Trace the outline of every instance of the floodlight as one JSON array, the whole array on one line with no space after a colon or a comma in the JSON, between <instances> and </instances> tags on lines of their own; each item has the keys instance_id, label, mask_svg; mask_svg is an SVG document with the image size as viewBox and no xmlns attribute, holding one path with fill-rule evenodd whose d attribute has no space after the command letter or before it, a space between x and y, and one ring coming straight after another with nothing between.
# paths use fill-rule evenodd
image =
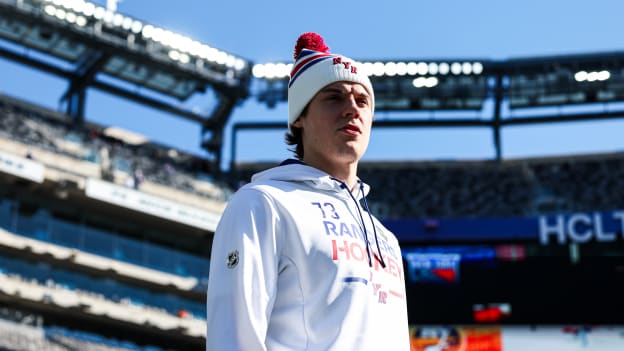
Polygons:
<instances>
[{"instance_id":1,"label":"floodlight","mask_svg":"<svg viewBox=\"0 0 624 351\"><path fill-rule=\"evenodd\" d=\"M266 65L265 68L266 69L264 73L266 78L271 79L273 79L277 77L275 66L275 64L271 63L270 63Z\"/></svg>"},{"instance_id":2,"label":"floodlight","mask_svg":"<svg viewBox=\"0 0 624 351\"><path fill-rule=\"evenodd\" d=\"M175 34L172 32L168 30L164 30L163 29L162 34L159 38L161 39L158 41L164 45L172 47L175 42Z\"/></svg>"},{"instance_id":3,"label":"floodlight","mask_svg":"<svg viewBox=\"0 0 624 351\"><path fill-rule=\"evenodd\" d=\"M369 62L363 62L360 68L363 73L368 76L371 76L373 72L373 63Z\"/></svg>"},{"instance_id":4,"label":"floodlight","mask_svg":"<svg viewBox=\"0 0 624 351\"><path fill-rule=\"evenodd\" d=\"M76 20L76 24L81 27L85 27L88 22L86 18L82 16L77 16Z\"/></svg>"},{"instance_id":5,"label":"floodlight","mask_svg":"<svg viewBox=\"0 0 624 351\"><path fill-rule=\"evenodd\" d=\"M603 71L593 71L589 72L585 71L578 71L576 74L575 72L574 79L578 82L588 81L586 82L604 81L610 79L611 75L609 71L605 70L601 70Z\"/></svg>"},{"instance_id":6,"label":"floodlight","mask_svg":"<svg viewBox=\"0 0 624 351\"><path fill-rule=\"evenodd\" d=\"M54 16L56 12L56 8L54 6L50 5L46 5L44 8L44 12L49 15L52 16Z\"/></svg>"},{"instance_id":7,"label":"floodlight","mask_svg":"<svg viewBox=\"0 0 624 351\"><path fill-rule=\"evenodd\" d=\"M279 77L289 77L292 64L288 65L289 64L279 63L278 63L276 67Z\"/></svg>"},{"instance_id":8,"label":"floodlight","mask_svg":"<svg viewBox=\"0 0 624 351\"><path fill-rule=\"evenodd\" d=\"M246 67L246 64L244 60L243 59L237 58L234 67L236 70L241 71ZM287 65L287 70L290 71L290 70Z\"/></svg>"},{"instance_id":9,"label":"floodlight","mask_svg":"<svg viewBox=\"0 0 624 351\"><path fill-rule=\"evenodd\" d=\"M164 31L163 29L158 27L154 27L152 32L151 35L151 39L157 42L161 42L164 35Z\"/></svg>"},{"instance_id":10,"label":"floodlight","mask_svg":"<svg viewBox=\"0 0 624 351\"><path fill-rule=\"evenodd\" d=\"M118 13L115 13L113 16L112 22L114 26L118 27L121 26L124 22L124 16Z\"/></svg>"},{"instance_id":11,"label":"floodlight","mask_svg":"<svg viewBox=\"0 0 624 351\"><path fill-rule=\"evenodd\" d=\"M105 23L109 23L109 24L113 22L114 16L115 14L113 12L109 11L105 11L104 15L103 20Z\"/></svg>"},{"instance_id":12,"label":"floodlight","mask_svg":"<svg viewBox=\"0 0 624 351\"><path fill-rule=\"evenodd\" d=\"M603 81L608 80L610 77L610 72L605 70L598 72L598 80Z\"/></svg>"},{"instance_id":13,"label":"floodlight","mask_svg":"<svg viewBox=\"0 0 624 351\"><path fill-rule=\"evenodd\" d=\"M190 56L185 53L181 53L179 57L179 61L184 64L189 63L190 61Z\"/></svg>"},{"instance_id":14,"label":"floodlight","mask_svg":"<svg viewBox=\"0 0 624 351\"><path fill-rule=\"evenodd\" d=\"M590 82L597 81L598 79L598 72L591 71L593 72L589 72L587 76L587 81Z\"/></svg>"},{"instance_id":15,"label":"floodlight","mask_svg":"<svg viewBox=\"0 0 624 351\"><path fill-rule=\"evenodd\" d=\"M179 60L180 56L180 54L179 52L174 50L170 50L168 53L169 58L176 61Z\"/></svg>"},{"instance_id":16,"label":"floodlight","mask_svg":"<svg viewBox=\"0 0 624 351\"><path fill-rule=\"evenodd\" d=\"M429 63L428 68L429 74L430 74L434 75L438 73L438 64L434 62L430 62L432 63Z\"/></svg>"},{"instance_id":17,"label":"floodlight","mask_svg":"<svg viewBox=\"0 0 624 351\"><path fill-rule=\"evenodd\" d=\"M412 82L413 86L417 88L430 88L436 86L438 83L438 79L435 77L417 77L419 78L415 78Z\"/></svg>"},{"instance_id":18,"label":"floodlight","mask_svg":"<svg viewBox=\"0 0 624 351\"><path fill-rule=\"evenodd\" d=\"M409 62L407 65L407 71L408 75L412 75L412 76L417 74L418 70L418 65L414 62Z\"/></svg>"},{"instance_id":19,"label":"floodlight","mask_svg":"<svg viewBox=\"0 0 624 351\"><path fill-rule=\"evenodd\" d=\"M124 30L128 30L127 31L131 29L133 23L133 19L129 17L123 17L122 24L121 22L121 26Z\"/></svg>"},{"instance_id":20,"label":"floodlight","mask_svg":"<svg viewBox=\"0 0 624 351\"><path fill-rule=\"evenodd\" d=\"M61 20L65 20L66 14L65 10L61 9L56 9L55 14L56 17Z\"/></svg>"},{"instance_id":21,"label":"floodlight","mask_svg":"<svg viewBox=\"0 0 624 351\"><path fill-rule=\"evenodd\" d=\"M193 43L192 39L182 35L176 34L175 38L176 38L175 42L177 43L181 51L182 51L186 53L190 53L192 48Z\"/></svg>"},{"instance_id":22,"label":"floodlight","mask_svg":"<svg viewBox=\"0 0 624 351\"><path fill-rule=\"evenodd\" d=\"M75 23L76 19L76 15L72 12L67 12L65 19L67 22L72 24Z\"/></svg>"},{"instance_id":23,"label":"floodlight","mask_svg":"<svg viewBox=\"0 0 624 351\"><path fill-rule=\"evenodd\" d=\"M98 20L102 20L104 17L106 13L106 9L98 6L98 7L95 8L93 16Z\"/></svg>"},{"instance_id":24,"label":"floodlight","mask_svg":"<svg viewBox=\"0 0 624 351\"><path fill-rule=\"evenodd\" d=\"M72 5L71 8L74 12L79 13L81 13L85 7L86 3L84 1L80 0L75 0Z\"/></svg>"},{"instance_id":25,"label":"floodlight","mask_svg":"<svg viewBox=\"0 0 624 351\"><path fill-rule=\"evenodd\" d=\"M83 6L82 13L86 16L93 16L96 10L96 6L94 4L90 3L85 3L84 8Z\"/></svg>"},{"instance_id":26,"label":"floodlight","mask_svg":"<svg viewBox=\"0 0 624 351\"><path fill-rule=\"evenodd\" d=\"M407 72L407 64L404 62L398 62L396 66L396 69L397 75L402 76L404 76Z\"/></svg>"},{"instance_id":27,"label":"floodlight","mask_svg":"<svg viewBox=\"0 0 624 351\"><path fill-rule=\"evenodd\" d=\"M474 62L472 65L472 70L474 74L478 75L482 73L483 71L483 67L482 63L478 62Z\"/></svg>"},{"instance_id":28,"label":"floodlight","mask_svg":"<svg viewBox=\"0 0 624 351\"><path fill-rule=\"evenodd\" d=\"M384 74L388 76L395 76L396 74L396 63L392 62L386 62L384 66Z\"/></svg>"},{"instance_id":29,"label":"floodlight","mask_svg":"<svg viewBox=\"0 0 624 351\"><path fill-rule=\"evenodd\" d=\"M455 75L457 75L461 74L462 70L462 66L461 63L457 62L453 62L450 67L451 73Z\"/></svg>"},{"instance_id":30,"label":"floodlight","mask_svg":"<svg viewBox=\"0 0 624 351\"><path fill-rule=\"evenodd\" d=\"M148 39L153 38L153 36L155 29L152 25L146 25L144 26L143 27L141 33L144 38Z\"/></svg>"},{"instance_id":31,"label":"floodlight","mask_svg":"<svg viewBox=\"0 0 624 351\"><path fill-rule=\"evenodd\" d=\"M255 64L252 68L252 75L256 78L265 78L265 65L263 64Z\"/></svg>"},{"instance_id":32,"label":"floodlight","mask_svg":"<svg viewBox=\"0 0 624 351\"><path fill-rule=\"evenodd\" d=\"M448 63L444 62L441 62L438 67L438 71L441 75L445 75L449 73L450 67Z\"/></svg>"},{"instance_id":33,"label":"floodlight","mask_svg":"<svg viewBox=\"0 0 624 351\"><path fill-rule=\"evenodd\" d=\"M209 46L208 52L207 59L212 62L216 62L218 58L219 51L217 49L210 47Z\"/></svg>"},{"instance_id":34,"label":"floodlight","mask_svg":"<svg viewBox=\"0 0 624 351\"><path fill-rule=\"evenodd\" d=\"M226 67L228 67L230 68L234 66L235 61L235 57L233 55L229 55L228 53L225 63Z\"/></svg>"},{"instance_id":35,"label":"floodlight","mask_svg":"<svg viewBox=\"0 0 624 351\"><path fill-rule=\"evenodd\" d=\"M436 86L438 83L438 78L434 77L429 77L426 79L425 86L429 88Z\"/></svg>"},{"instance_id":36,"label":"floodlight","mask_svg":"<svg viewBox=\"0 0 624 351\"><path fill-rule=\"evenodd\" d=\"M137 34L141 32L143 27L143 25L140 21L136 20L135 19L132 23L131 28L130 28L133 33Z\"/></svg>"},{"instance_id":37,"label":"floodlight","mask_svg":"<svg viewBox=\"0 0 624 351\"><path fill-rule=\"evenodd\" d=\"M198 55L202 58L208 60L209 51L210 47L208 45L202 44L201 46L200 44Z\"/></svg>"},{"instance_id":38,"label":"floodlight","mask_svg":"<svg viewBox=\"0 0 624 351\"><path fill-rule=\"evenodd\" d=\"M425 86L426 78L424 77L417 77L419 78L415 78L412 82L413 86L417 88L420 88Z\"/></svg>"},{"instance_id":39,"label":"floodlight","mask_svg":"<svg viewBox=\"0 0 624 351\"><path fill-rule=\"evenodd\" d=\"M383 76L384 72L385 65L381 62L374 62L372 69L373 67L372 74L375 76Z\"/></svg>"},{"instance_id":40,"label":"floodlight","mask_svg":"<svg viewBox=\"0 0 624 351\"><path fill-rule=\"evenodd\" d=\"M417 73L420 75L427 75L428 73L428 64L425 62L419 62L417 65Z\"/></svg>"},{"instance_id":41,"label":"floodlight","mask_svg":"<svg viewBox=\"0 0 624 351\"><path fill-rule=\"evenodd\" d=\"M461 72L465 75L470 75L472 72L472 64L468 62L464 62L462 65Z\"/></svg>"},{"instance_id":42,"label":"floodlight","mask_svg":"<svg viewBox=\"0 0 624 351\"><path fill-rule=\"evenodd\" d=\"M227 60L227 53L226 53L222 51L218 51L216 59L216 62L219 64L225 64L225 63Z\"/></svg>"},{"instance_id":43,"label":"floodlight","mask_svg":"<svg viewBox=\"0 0 624 351\"><path fill-rule=\"evenodd\" d=\"M200 57L201 57L200 52L201 54L201 43L197 42L199 41L191 40L189 44L187 49L189 53L195 56Z\"/></svg>"}]
</instances>

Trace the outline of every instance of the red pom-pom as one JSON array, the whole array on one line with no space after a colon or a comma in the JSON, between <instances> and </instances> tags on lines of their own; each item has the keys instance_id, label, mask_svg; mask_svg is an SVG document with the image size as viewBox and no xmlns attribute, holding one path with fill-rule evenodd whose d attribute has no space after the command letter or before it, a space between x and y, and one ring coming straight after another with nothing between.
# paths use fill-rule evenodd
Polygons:
<instances>
[{"instance_id":1,"label":"red pom-pom","mask_svg":"<svg viewBox=\"0 0 624 351\"><path fill-rule=\"evenodd\" d=\"M294 52L294 58L296 61L301 52L304 48L307 49L324 52L329 52L329 48L324 42L323 38L318 34L314 32L307 32L300 35L297 41Z\"/></svg>"}]
</instances>

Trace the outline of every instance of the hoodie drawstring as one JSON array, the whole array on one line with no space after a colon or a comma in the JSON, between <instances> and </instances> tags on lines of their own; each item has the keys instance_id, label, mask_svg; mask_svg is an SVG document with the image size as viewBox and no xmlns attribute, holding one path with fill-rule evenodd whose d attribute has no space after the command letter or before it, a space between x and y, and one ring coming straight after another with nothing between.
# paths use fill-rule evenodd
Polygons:
<instances>
[{"instance_id":1,"label":"hoodie drawstring","mask_svg":"<svg viewBox=\"0 0 624 351\"><path fill-rule=\"evenodd\" d=\"M387 268L386 267L385 261L382 255L378 239L378 234L377 236L376 228L371 212L367 203L367 201L366 196L362 196L363 200L364 207L367 213L372 224L376 244L378 253L380 260L380 262L383 268ZM363 194L364 190L364 186L362 182L360 181L359 180L360 186L360 190ZM359 217L362 217L361 213ZM359 207L358 210L359 212Z\"/></svg>"},{"instance_id":2,"label":"hoodie drawstring","mask_svg":"<svg viewBox=\"0 0 624 351\"><path fill-rule=\"evenodd\" d=\"M370 251L370 246L368 240L368 236L362 213L358 202L347 186L344 182L336 178L332 178L340 183L342 188L346 190L356 205L357 210L362 224L367 255L368 255L369 266L372 267L372 259ZM366 196L363 195L363 200L364 207L369 216L372 225L379 258L382 268L386 268L385 260L383 258L380 247L376 230L376 227L371 214L366 200ZM360 186L360 190L362 194L364 194L364 186L362 182L358 180Z\"/></svg>"}]
</instances>

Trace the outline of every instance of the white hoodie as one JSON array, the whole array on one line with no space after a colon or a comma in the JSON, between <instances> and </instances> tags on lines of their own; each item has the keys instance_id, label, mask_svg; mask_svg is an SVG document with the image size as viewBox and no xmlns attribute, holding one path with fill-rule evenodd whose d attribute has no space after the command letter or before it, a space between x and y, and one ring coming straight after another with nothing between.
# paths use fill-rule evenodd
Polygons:
<instances>
[{"instance_id":1,"label":"white hoodie","mask_svg":"<svg viewBox=\"0 0 624 351\"><path fill-rule=\"evenodd\" d=\"M224 212L215 234L212 250L207 299L207 332L206 349L210 351L302 350L313 351L410 351L404 276L401 254L397 238L363 208L358 201L370 190L364 183L353 197L343 183L314 168L299 163L279 166L254 175L251 183L244 186L234 195ZM369 255L364 235L368 236Z\"/></svg>"}]
</instances>

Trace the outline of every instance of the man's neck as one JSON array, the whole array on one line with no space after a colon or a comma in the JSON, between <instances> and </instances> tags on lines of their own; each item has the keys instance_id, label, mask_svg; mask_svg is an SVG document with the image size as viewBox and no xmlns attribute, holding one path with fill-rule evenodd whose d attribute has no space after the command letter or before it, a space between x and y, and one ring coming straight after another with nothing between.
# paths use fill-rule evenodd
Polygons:
<instances>
[{"instance_id":1,"label":"man's neck","mask_svg":"<svg viewBox=\"0 0 624 351\"><path fill-rule=\"evenodd\" d=\"M305 163L309 165L325 172L331 176L344 182L348 187L352 191L357 185L357 162L351 163L344 163L340 164L325 162L317 162L304 160Z\"/></svg>"}]
</instances>

